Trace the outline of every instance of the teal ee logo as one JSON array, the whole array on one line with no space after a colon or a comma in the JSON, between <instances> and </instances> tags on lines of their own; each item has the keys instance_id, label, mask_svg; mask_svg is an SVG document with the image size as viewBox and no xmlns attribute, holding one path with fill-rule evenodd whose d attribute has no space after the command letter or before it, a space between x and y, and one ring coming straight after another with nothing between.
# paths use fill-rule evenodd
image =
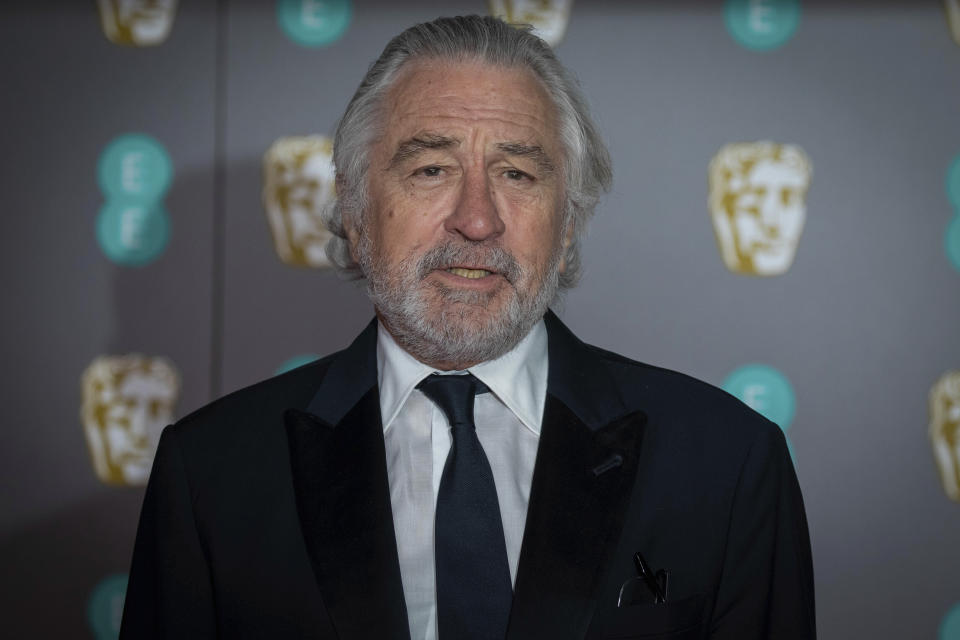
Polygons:
<instances>
[{"instance_id":1,"label":"teal ee logo","mask_svg":"<svg viewBox=\"0 0 960 640\"><path fill-rule=\"evenodd\" d=\"M951 608L943 618L939 630L939 640L960 640L960 602Z\"/></svg>"},{"instance_id":2,"label":"teal ee logo","mask_svg":"<svg viewBox=\"0 0 960 640\"><path fill-rule=\"evenodd\" d=\"M766 51L778 48L787 42L794 34L799 24L801 11L800 0L726 0L724 8L724 20L728 31L735 41L747 49L758 51Z\"/></svg>"},{"instance_id":3,"label":"teal ee logo","mask_svg":"<svg viewBox=\"0 0 960 640\"><path fill-rule=\"evenodd\" d=\"M956 270L960 272L960 209L958 209L956 214L947 227L945 238L945 248L948 259Z\"/></svg>"},{"instance_id":4,"label":"teal ee logo","mask_svg":"<svg viewBox=\"0 0 960 640\"><path fill-rule=\"evenodd\" d=\"M173 174L172 163L163 145L153 138L142 134L124 134L111 141L104 150L99 160L97 170L99 184L106 200L96 220L96 237L105 255L115 263L126 266L140 266L150 263L162 254L170 238L170 222L162 201L172 181Z\"/></svg>"},{"instance_id":5,"label":"teal ee logo","mask_svg":"<svg viewBox=\"0 0 960 640\"><path fill-rule=\"evenodd\" d=\"M103 580L95 587L88 600L88 620L95 640L113 640L118 639L128 578L126 574L117 574L108 577Z\"/></svg>"},{"instance_id":6,"label":"teal ee logo","mask_svg":"<svg viewBox=\"0 0 960 640\"><path fill-rule=\"evenodd\" d=\"M956 211L960 212L960 154L953 159L948 169L946 179L946 190L948 200Z\"/></svg>"},{"instance_id":7,"label":"teal ee logo","mask_svg":"<svg viewBox=\"0 0 960 640\"><path fill-rule=\"evenodd\" d=\"M339 39L346 31L352 18L351 0L278 0L276 7L278 23L286 35L297 44L308 47L318 47L331 44Z\"/></svg>"},{"instance_id":8,"label":"teal ee logo","mask_svg":"<svg viewBox=\"0 0 960 640\"><path fill-rule=\"evenodd\" d=\"M168 243L170 232L169 218L161 203L144 204L131 200L114 200L105 204L98 217L96 227L97 239L102 249L109 259L124 266L141 266L152 261L162 253Z\"/></svg>"},{"instance_id":9,"label":"teal ee logo","mask_svg":"<svg viewBox=\"0 0 960 640\"><path fill-rule=\"evenodd\" d=\"M947 171L946 184L947 197L953 208L955 214L947 227L945 237L945 249L948 260L956 270L960 272L960 154L952 162Z\"/></svg>"},{"instance_id":10,"label":"teal ee logo","mask_svg":"<svg viewBox=\"0 0 960 640\"><path fill-rule=\"evenodd\" d=\"M109 199L121 197L150 201L162 199L170 184L172 177L172 164L166 151L160 143L151 137L140 134L126 134L114 139L105 149L98 164L98 180L104 195Z\"/></svg>"},{"instance_id":11,"label":"teal ee logo","mask_svg":"<svg viewBox=\"0 0 960 640\"><path fill-rule=\"evenodd\" d=\"M756 411L779 426L785 432L792 422L795 410L795 397L791 384L783 374L770 366L758 364L750 364L736 369L722 383L723 389L736 397Z\"/></svg>"},{"instance_id":12,"label":"teal ee logo","mask_svg":"<svg viewBox=\"0 0 960 640\"><path fill-rule=\"evenodd\" d=\"M282 363L275 371L275 375L279 375L319 359L319 356L312 354L302 354L290 358Z\"/></svg>"}]
</instances>

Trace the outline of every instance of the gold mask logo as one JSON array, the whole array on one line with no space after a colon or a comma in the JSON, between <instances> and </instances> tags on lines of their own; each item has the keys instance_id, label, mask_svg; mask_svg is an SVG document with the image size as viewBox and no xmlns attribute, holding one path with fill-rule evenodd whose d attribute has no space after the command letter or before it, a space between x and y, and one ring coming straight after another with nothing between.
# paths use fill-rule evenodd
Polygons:
<instances>
[{"instance_id":1,"label":"gold mask logo","mask_svg":"<svg viewBox=\"0 0 960 640\"><path fill-rule=\"evenodd\" d=\"M81 419L96 474L101 481L108 484L137 486L146 484L162 428L173 422L174 410L180 386L179 377L173 366L164 359L138 355L100 356L91 363L82 375L82 398Z\"/></svg>"},{"instance_id":2,"label":"gold mask logo","mask_svg":"<svg viewBox=\"0 0 960 640\"><path fill-rule=\"evenodd\" d=\"M322 212L335 201L335 172L332 160L332 140L322 136L279 138L266 152L263 162L263 174L264 178L263 199L276 250L282 261L293 266L310 267L328 267L330 263L325 252L325 246L331 235L322 222Z\"/></svg>"},{"instance_id":3,"label":"gold mask logo","mask_svg":"<svg viewBox=\"0 0 960 640\"><path fill-rule=\"evenodd\" d=\"M177 0L97 0L103 30L108 40L118 45L142 47L159 45L166 40L171 30L175 16Z\"/></svg>"},{"instance_id":4,"label":"gold mask logo","mask_svg":"<svg viewBox=\"0 0 960 640\"><path fill-rule=\"evenodd\" d=\"M568 22L573 0L489 0L489 7L491 16L498 17L511 24L530 24L533 28L533 33L544 40L552 47L556 47L564 37Z\"/></svg>"},{"instance_id":5,"label":"gold mask logo","mask_svg":"<svg viewBox=\"0 0 960 640\"><path fill-rule=\"evenodd\" d=\"M944 374L931 389L929 396L929 405L930 417L929 434L933 448L934 456L945 492L950 499L960 502L960 371L951 371Z\"/></svg>"},{"instance_id":6,"label":"gold mask logo","mask_svg":"<svg viewBox=\"0 0 960 640\"><path fill-rule=\"evenodd\" d=\"M709 207L718 246L725 265L734 273L762 276L774 276L786 272L792 264L806 218L806 197L812 174L812 166L805 152L798 146L768 142L727 144L715 155L709 166Z\"/></svg>"},{"instance_id":7,"label":"gold mask logo","mask_svg":"<svg viewBox=\"0 0 960 640\"><path fill-rule=\"evenodd\" d=\"M945 0L945 6L948 25L952 36L956 43L960 46L960 0Z\"/></svg>"}]
</instances>

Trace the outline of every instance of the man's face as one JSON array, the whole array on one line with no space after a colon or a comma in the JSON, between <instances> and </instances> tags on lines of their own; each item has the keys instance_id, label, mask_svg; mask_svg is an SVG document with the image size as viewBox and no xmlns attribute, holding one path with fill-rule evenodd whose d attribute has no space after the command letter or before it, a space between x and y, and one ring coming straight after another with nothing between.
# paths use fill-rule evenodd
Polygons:
<instances>
[{"instance_id":1,"label":"man's face","mask_svg":"<svg viewBox=\"0 0 960 640\"><path fill-rule=\"evenodd\" d=\"M348 229L354 256L363 266L379 316L400 344L419 359L441 368L460 368L498 356L513 346L541 316L555 293L557 276L562 271L562 156L554 111L545 90L529 72L474 63L444 63L424 60L404 70L384 103L384 135L372 146L368 179L369 200L365 230Z\"/></svg>"}]
</instances>

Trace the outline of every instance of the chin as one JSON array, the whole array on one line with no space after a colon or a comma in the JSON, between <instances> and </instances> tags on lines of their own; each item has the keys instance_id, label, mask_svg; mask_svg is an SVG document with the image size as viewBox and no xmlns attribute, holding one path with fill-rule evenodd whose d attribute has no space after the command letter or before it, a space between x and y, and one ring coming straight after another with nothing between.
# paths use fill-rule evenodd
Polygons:
<instances>
[{"instance_id":1,"label":"chin","mask_svg":"<svg viewBox=\"0 0 960 640\"><path fill-rule=\"evenodd\" d=\"M395 338L401 346L420 360L427 363L459 363L460 368L499 357L511 349L529 330L538 318L525 317L515 294L504 300L497 300L498 296L459 291L453 296L442 295L416 296L404 308L388 310L381 309Z\"/></svg>"}]
</instances>

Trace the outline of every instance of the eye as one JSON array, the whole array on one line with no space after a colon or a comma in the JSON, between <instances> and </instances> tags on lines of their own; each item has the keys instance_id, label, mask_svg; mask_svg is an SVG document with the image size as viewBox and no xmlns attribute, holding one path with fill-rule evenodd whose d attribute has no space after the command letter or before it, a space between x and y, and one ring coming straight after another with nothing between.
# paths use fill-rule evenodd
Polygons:
<instances>
[{"instance_id":1,"label":"eye","mask_svg":"<svg viewBox=\"0 0 960 640\"><path fill-rule=\"evenodd\" d=\"M418 169L414 174L426 177L438 177L442 174L443 170L441 167L435 166L429 166Z\"/></svg>"},{"instance_id":2,"label":"eye","mask_svg":"<svg viewBox=\"0 0 960 640\"><path fill-rule=\"evenodd\" d=\"M532 177L530 175L518 170L514 169L508 169L502 174L508 179L514 181L528 180L532 180Z\"/></svg>"}]
</instances>

